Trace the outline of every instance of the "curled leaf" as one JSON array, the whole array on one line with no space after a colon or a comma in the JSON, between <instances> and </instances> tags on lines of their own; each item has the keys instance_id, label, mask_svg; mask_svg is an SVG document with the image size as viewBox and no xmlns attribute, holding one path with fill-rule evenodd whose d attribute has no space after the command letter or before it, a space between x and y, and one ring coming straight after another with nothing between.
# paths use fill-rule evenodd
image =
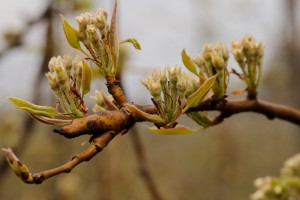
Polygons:
<instances>
[{"instance_id":1,"label":"curled leaf","mask_svg":"<svg viewBox=\"0 0 300 200\"><path fill-rule=\"evenodd\" d=\"M142 119L146 120L147 121L153 122L163 126L164 124L165 126L165 120L163 119L158 115L149 114L141 110L133 105L129 104L125 104L126 107L134 114Z\"/></svg>"},{"instance_id":2,"label":"curled leaf","mask_svg":"<svg viewBox=\"0 0 300 200\"><path fill-rule=\"evenodd\" d=\"M5 149L4 147L2 150L4 155L6 158L10 166L18 177L22 179L24 182L29 183L33 183L33 179L32 175L29 170L27 166L22 163L16 156L10 148Z\"/></svg>"},{"instance_id":3,"label":"curled leaf","mask_svg":"<svg viewBox=\"0 0 300 200\"><path fill-rule=\"evenodd\" d=\"M82 96L90 91L91 79L92 75L92 71L90 66L83 58L82 60L83 65L82 72L82 80L81 84Z\"/></svg>"},{"instance_id":4,"label":"curled leaf","mask_svg":"<svg viewBox=\"0 0 300 200\"><path fill-rule=\"evenodd\" d=\"M18 108L23 110L31 114L35 115L48 117L52 118L60 113L55 109L55 108L47 106L42 106L36 105L21 99L11 97L9 98L8 98L13 104L15 106Z\"/></svg>"},{"instance_id":5,"label":"curled leaf","mask_svg":"<svg viewBox=\"0 0 300 200\"><path fill-rule=\"evenodd\" d=\"M193 107L197 107L202 101L210 90L214 84L216 77L216 75L209 78L191 95L187 100L187 104L185 108L183 109L182 113L185 113L189 108Z\"/></svg>"},{"instance_id":6,"label":"curled leaf","mask_svg":"<svg viewBox=\"0 0 300 200\"><path fill-rule=\"evenodd\" d=\"M161 127L159 130L157 127L148 127L149 130L154 133L159 134L176 135L189 134L197 132L199 130L190 129L186 127L181 125L177 125L176 127L172 128L165 128Z\"/></svg>"},{"instance_id":7,"label":"curled leaf","mask_svg":"<svg viewBox=\"0 0 300 200\"><path fill-rule=\"evenodd\" d=\"M64 33L69 44L69 45L75 49L81 50L81 48L77 33L75 29L67 22L63 16L64 15L61 15L62 19L62 22Z\"/></svg>"},{"instance_id":8,"label":"curled leaf","mask_svg":"<svg viewBox=\"0 0 300 200\"><path fill-rule=\"evenodd\" d=\"M72 123L72 120L70 119L56 119L40 116L31 114L32 117L39 121L43 123L52 125L63 126L68 125Z\"/></svg>"},{"instance_id":9,"label":"curled leaf","mask_svg":"<svg viewBox=\"0 0 300 200\"><path fill-rule=\"evenodd\" d=\"M120 42L120 44L127 43L127 42L131 43L134 47L136 49L141 50L141 47L139 43L136 39L132 38L131 38L124 40Z\"/></svg>"},{"instance_id":10,"label":"curled leaf","mask_svg":"<svg viewBox=\"0 0 300 200\"><path fill-rule=\"evenodd\" d=\"M186 52L184 48L181 55L182 57L182 61L184 65L187 69L193 73L198 76L198 75L195 63L194 62L186 53Z\"/></svg>"}]
</instances>

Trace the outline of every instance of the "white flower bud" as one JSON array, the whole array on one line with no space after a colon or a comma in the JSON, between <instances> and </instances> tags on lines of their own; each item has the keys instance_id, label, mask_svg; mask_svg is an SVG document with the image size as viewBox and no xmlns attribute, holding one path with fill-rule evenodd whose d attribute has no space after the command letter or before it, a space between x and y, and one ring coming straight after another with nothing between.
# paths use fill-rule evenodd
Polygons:
<instances>
[{"instance_id":1,"label":"white flower bud","mask_svg":"<svg viewBox=\"0 0 300 200\"><path fill-rule=\"evenodd\" d=\"M65 65L65 69L68 76L70 76L70 72L72 68L72 58L69 54L65 54L63 57L63 58Z\"/></svg>"}]
</instances>

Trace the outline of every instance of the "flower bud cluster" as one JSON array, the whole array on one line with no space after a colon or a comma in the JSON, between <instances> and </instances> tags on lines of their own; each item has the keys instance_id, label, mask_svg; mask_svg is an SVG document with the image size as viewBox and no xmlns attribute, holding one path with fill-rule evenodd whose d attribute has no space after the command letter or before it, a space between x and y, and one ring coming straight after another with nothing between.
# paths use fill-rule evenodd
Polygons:
<instances>
[{"instance_id":1,"label":"flower bud cluster","mask_svg":"<svg viewBox=\"0 0 300 200\"><path fill-rule=\"evenodd\" d=\"M188 76L186 73L182 72L180 67L177 66L173 67L168 67L162 70L158 68L153 70L152 75L141 81L143 84L149 91L153 99L152 99L159 113L159 116L164 120L167 127L174 127L176 120L182 112L182 110L186 104L186 95L194 92L199 86L198 84L199 82L192 77Z\"/></svg>"},{"instance_id":2,"label":"flower bud cluster","mask_svg":"<svg viewBox=\"0 0 300 200\"><path fill-rule=\"evenodd\" d=\"M82 60L78 55L73 62L70 55L67 54L62 57L60 56L56 57L52 57L49 63L48 68L49 66L49 71L46 75L48 79L49 85L59 101L59 103L65 114L73 114L77 117L82 117L85 112L85 106L81 104L83 100L81 99L83 95L80 94L80 88L82 84L82 77L83 65Z\"/></svg>"},{"instance_id":3,"label":"flower bud cluster","mask_svg":"<svg viewBox=\"0 0 300 200\"><path fill-rule=\"evenodd\" d=\"M256 96L257 91L256 91L260 81L262 70L262 63L264 52L264 44L261 42L257 41L254 37L250 35L247 35L242 38L240 42L236 41L236 40L232 42L232 52L241 69L243 74L243 78L247 84L248 96L255 98Z\"/></svg>"},{"instance_id":4,"label":"flower bud cluster","mask_svg":"<svg viewBox=\"0 0 300 200\"><path fill-rule=\"evenodd\" d=\"M300 154L298 154L285 161L283 166L281 170L281 176L286 177L300 177Z\"/></svg>"},{"instance_id":5,"label":"flower bud cluster","mask_svg":"<svg viewBox=\"0 0 300 200\"><path fill-rule=\"evenodd\" d=\"M111 35L113 34L110 29L111 27L107 20L108 14L104 9L99 9L97 13L86 13L82 14L76 18L77 24L78 22L77 33L78 39L82 42L90 53L95 64L99 66L100 72L103 76L110 75L115 75L116 73L117 59L113 59L119 57L114 54L118 54L118 52L114 52L114 48Z\"/></svg>"},{"instance_id":6,"label":"flower bud cluster","mask_svg":"<svg viewBox=\"0 0 300 200\"><path fill-rule=\"evenodd\" d=\"M217 74L217 78L214 86L213 87L214 96L219 99L223 98L227 89L228 79L227 65L229 57L229 53L228 49L225 45L220 42L219 42L214 46L211 44L206 44L203 46L201 54L197 55L194 60L196 64L200 69L199 76L202 83L208 78L213 76Z\"/></svg>"},{"instance_id":7,"label":"flower bud cluster","mask_svg":"<svg viewBox=\"0 0 300 200\"><path fill-rule=\"evenodd\" d=\"M252 200L279 200L284 199L288 200L290 196L288 188L286 184L282 183L280 179L272 177L266 177L262 178L259 178L255 180L254 185L256 189L256 192L251 195L250 198Z\"/></svg>"},{"instance_id":8,"label":"flower bud cluster","mask_svg":"<svg viewBox=\"0 0 300 200\"><path fill-rule=\"evenodd\" d=\"M299 199L300 195L300 154L298 154L284 162L283 166L281 170L281 175L279 178L275 177L269 177L259 178L255 180L254 185L257 191L251 195L250 198L252 200L278 200L287 199L285 200Z\"/></svg>"}]
</instances>

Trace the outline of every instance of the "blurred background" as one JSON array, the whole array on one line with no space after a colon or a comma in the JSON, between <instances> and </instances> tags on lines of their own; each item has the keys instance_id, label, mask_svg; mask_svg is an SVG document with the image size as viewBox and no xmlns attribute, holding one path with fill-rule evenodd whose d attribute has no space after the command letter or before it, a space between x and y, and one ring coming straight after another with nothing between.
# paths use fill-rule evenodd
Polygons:
<instances>
[{"instance_id":1,"label":"blurred background","mask_svg":"<svg viewBox=\"0 0 300 200\"><path fill-rule=\"evenodd\" d=\"M190 199L227 200L247 199L254 190L252 185L255 178L268 175L277 176L284 160L300 151L300 130L298 126L277 120L270 121L265 117L251 112L234 116L217 126L195 134L182 136L169 136L152 134L145 129L146 123L137 125L134 131L112 141L106 149L92 160L77 167L70 173L51 178L40 185L27 185L21 182L9 168L3 156L0 156L0 199L23 200L43 199L48 200L56 199L69 200L85 199L96 200L149 200L153 199L172 200ZM204 43L221 41L230 46L233 39L239 39L249 33L265 44L264 72L259 92L259 98L300 108L300 89L299 85L300 65L300 3L296 0L259 0L243 1L237 0L219 1L215 0L159 1L119 0L118 15L120 39L136 38L142 46L142 51L136 51L129 45L125 48L126 56L122 77L124 87L130 101L138 103L150 103L150 97L140 81L156 67L182 65L180 53L184 47L188 54L193 56L200 51ZM82 12L95 11L99 6L107 9L110 16L113 0L55 0L51 1L27 0L0 0L0 6L0 102L0 147L11 147L33 172L38 172L64 164L76 153L83 151L87 147L79 145L89 137L83 137L70 140L52 133L53 128L34 121L22 111L18 110L8 103L7 98L11 96L21 98L41 105L53 105L55 101L54 95L50 92L44 74L47 70L48 61L51 57L67 53L74 55L79 53L69 47L64 37L59 14L63 15L75 27L74 17ZM244 98L244 95L232 96L230 91L246 87L233 76L228 92L230 98ZM96 78L93 82L93 89L105 89L104 82ZM183 117L180 121L194 127L198 127L188 119ZM232 56L229 63L229 68L237 68Z\"/></svg>"}]
</instances>

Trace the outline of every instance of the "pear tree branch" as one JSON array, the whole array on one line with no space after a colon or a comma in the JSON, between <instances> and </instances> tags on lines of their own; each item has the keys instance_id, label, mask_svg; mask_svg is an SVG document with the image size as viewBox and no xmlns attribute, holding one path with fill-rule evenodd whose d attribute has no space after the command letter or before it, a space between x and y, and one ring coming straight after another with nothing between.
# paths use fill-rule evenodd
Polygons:
<instances>
[{"instance_id":1,"label":"pear tree branch","mask_svg":"<svg viewBox=\"0 0 300 200\"><path fill-rule=\"evenodd\" d=\"M63 165L49 170L37 173L31 173L27 167L16 157L10 148L6 149L2 149L9 163L16 173L24 182L29 183L40 184L45 180L59 174L64 173L69 173L75 167L81 163L85 161L89 161L91 159L105 148L111 140L115 137L116 133L112 131L108 131L101 135L94 138L91 145L84 151L72 157L70 161Z\"/></svg>"}]
</instances>

